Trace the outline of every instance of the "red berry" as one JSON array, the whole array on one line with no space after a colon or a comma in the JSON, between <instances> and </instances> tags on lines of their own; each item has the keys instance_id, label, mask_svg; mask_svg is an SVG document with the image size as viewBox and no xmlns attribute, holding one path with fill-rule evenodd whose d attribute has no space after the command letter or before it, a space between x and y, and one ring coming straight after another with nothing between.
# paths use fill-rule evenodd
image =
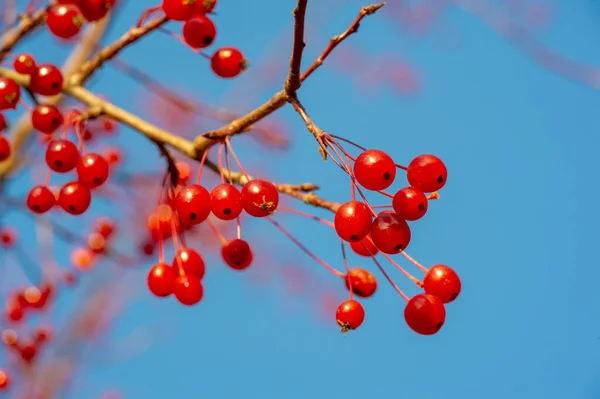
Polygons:
<instances>
[{"instance_id":1,"label":"red berry","mask_svg":"<svg viewBox=\"0 0 600 399\"><path fill-rule=\"evenodd\" d=\"M189 306L196 304L202 300L203 296L203 287L200 279L193 275L183 275L185 276L180 276L175 280L174 289L174 293L178 301L184 305Z\"/></svg>"},{"instance_id":2,"label":"red berry","mask_svg":"<svg viewBox=\"0 0 600 399\"><path fill-rule=\"evenodd\" d=\"M444 305L440 299L432 295L426 294L419 294L411 298L407 304L404 311L405 320L408 326L417 333L424 335L432 335L438 332L445 322L446 313Z\"/></svg>"},{"instance_id":3,"label":"red berry","mask_svg":"<svg viewBox=\"0 0 600 399\"><path fill-rule=\"evenodd\" d=\"M7 371L3 370L0 369L0 389L4 389L3 390L9 387L11 382L11 380L10 376Z\"/></svg>"},{"instance_id":4,"label":"red berry","mask_svg":"<svg viewBox=\"0 0 600 399\"><path fill-rule=\"evenodd\" d=\"M372 224L371 231L371 237L376 247L385 254L397 254L406 249L410 242L411 236L411 232L407 222L396 214L388 211L380 213L375 219Z\"/></svg>"},{"instance_id":5,"label":"red berry","mask_svg":"<svg viewBox=\"0 0 600 399\"><path fill-rule=\"evenodd\" d=\"M336 212L334 219L334 226L339 237L348 242L356 242L365 238L371 229L372 216L368 206L362 202L358 201L349 201L340 206Z\"/></svg>"},{"instance_id":6,"label":"red berry","mask_svg":"<svg viewBox=\"0 0 600 399\"><path fill-rule=\"evenodd\" d=\"M217 32L214 24L207 16L196 16L185 22L182 33L185 41L191 47L196 49L209 47L214 42Z\"/></svg>"},{"instance_id":7,"label":"red berry","mask_svg":"<svg viewBox=\"0 0 600 399\"><path fill-rule=\"evenodd\" d=\"M29 54L25 53L21 53L14 59L13 66L16 72L21 73L19 74L29 75L33 74L37 70L37 66L34 58Z\"/></svg>"},{"instance_id":8,"label":"red berry","mask_svg":"<svg viewBox=\"0 0 600 399\"><path fill-rule=\"evenodd\" d=\"M348 332L346 331L357 329L363 322L365 317L365 313L364 309L360 303L354 300L349 300L342 302L337 309L336 314L336 320L340 327L342 332Z\"/></svg>"},{"instance_id":9,"label":"red berry","mask_svg":"<svg viewBox=\"0 0 600 399\"><path fill-rule=\"evenodd\" d=\"M461 291L461 282L459 277L455 271L449 267L445 265L438 264L431 267L427 272L423 280L423 287L426 293L437 297L444 303L449 303L455 300L459 295Z\"/></svg>"},{"instance_id":10,"label":"red berry","mask_svg":"<svg viewBox=\"0 0 600 399\"><path fill-rule=\"evenodd\" d=\"M371 238L369 233L364 239L355 242L351 242L350 245L353 251L360 256L369 257L376 255L379 251L373 242Z\"/></svg>"},{"instance_id":11,"label":"red berry","mask_svg":"<svg viewBox=\"0 0 600 399\"><path fill-rule=\"evenodd\" d=\"M375 292L377 288L377 281L373 275L373 274L366 270L361 268L355 267L356 268L351 268L345 278L345 282L347 289L350 289L350 283L352 287L353 293L360 297L366 298L367 297L371 297Z\"/></svg>"},{"instance_id":12,"label":"red berry","mask_svg":"<svg viewBox=\"0 0 600 399\"><path fill-rule=\"evenodd\" d=\"M80 156L77 146L73 142L66 140L54 140L49 143L46 153L46 161L49 168L58 173L66 173L72 170L77 166Z\"/></svg>"},{"instance_id":13,"label":"red berry","mask_svg":"<svg viewBox=\"0 0 600 399\"><path fill-rule=\"evenodd\" d=\"M72 5L57 4L49 8L47 14L47 25L51 33L55 36L64 39L68 39L73 37L79 33L85 20L78 6Z\"/></svg>"},{"instance_id":14,"label":"red berry","mask_svg":"<svg viewBox=\"0 0 600 399\"><path fill-rule=\"evenodd\" d=\"M46 104L38 104L34 109L32 113L32 124L35 129L45 134L50 134L52 133L63 124L64 120L62 115L58 108L52 105Z\"/></svg>"},{"instance_id":15,"label":"red berry","mask_svg":"<svg viewBox=\"0 0 600 399\"><path fill-rule=\"evenodd\" d=\"M171 266L163 263L158 263L151 268L147 278L147 282L150 292L158 297L167 297L173 293L175 281L177 276L177 274Z\"/></svg>"},{"instance_id":16,"label":"red berry","mask_svg":"<svg viewBox=\"0 0 600 399\"><path fill-rule=\"evenodd\" d=\"M15 298L9 298L6 304L5 310L5 314L8 320L14 322L19 322L23 319L24 315L24 306L19 299Z\"/></svg>"},{"instance_id":17,"label":"red berry","mask_svg":"<svg viewBox=\"0 0 600 399\"><path fill-rule=\"evenodd\" d=\"M395 213L403 219L409 221L415 221L423 217L426 213L428 209L428 200L426 195L420 190L414 187L406 187L399 190L393 197L392 203Z\"/></svg>"},{"instance_id":18,"label":"red berry","mask_svg":"<svg viewBox=\"0 0 600 399\"><path fill-rule=\"evenodd\" d=\"M247 62L243 55L239 50L229 47L218 49L211 58L211 68L215 74L223 78L232 78L238 76L241 72L247 68Z\"/></svg>"},{"instance_id":19,"label":"red berry","mask_svg":"<svg viewBox=\"0 0 600 399\"><path fill-rule=\"evenodd\" d=\"M217 0L196 0L195 7L195 14L198 15L204 15L213 11L215 8L217 4Z\"/></svg>"},{"instance_id":20,"label":"red berry","mask_svg":"<svg viewBox=\"0 0 600 399\"><path fill-rule=\"evenodd\" d=\"M105 238L108 238L112 236L116 229L115 223L112 219L105 217L98 219L96 223L96 231L100 234Z\"/></svg>"},{"instance_id":21,"label":"red berry","mask_svg":"<svg viewBox=\"0 0 600 399\"><path fill-rule=\"evenodd\" d=\"M210 195L210 205L212 213L219 219L224 220L232 220L238 217L242 213L241 193L236 187L231 184L225 184L220 184L214 187Z\"/></svg>"},{"instance_id":22,"label":"red berry","mask_svg":"<svg viewBox=\"0 0 600 399\"><path fill-rule=\"evenodd\" d=\"M20 99L21 93L20 87L13 79L1 77L0 80L0 111L10 109L15 109Z\"/></svg>"},{"instance_id":23,"label":"red berry","mask_svg":"<svg viewBox=\"0 0 600 399\"><path fill-rule=\"evenodd\" d=\"M186 21L193 17L195 10L195 1L185 0L163 0L162 4L162 8L167 18L176 21Z\"/></svg>"},{"instance_id":24,"label":"red berry","mask_svg":"<svg viewBox=\"0 0 600 399\"><path fill-rule=\"evenodd\" d=\"M51 327L44 325L42 325L37 328L34 332L34 338L37 343L42 343L46 342L50 339L52 335L52 331Z\"/></svg>"},{"instance_id":25,"label":"red berry","mask_svg":"<svg viewBox=\"0 0 600 399\"><path fill-rule=\"evenodd\" d=\"M172 264L175 271L183 270L186 275L193 275L200 279L204 278L205 270L205 263L203 259L200 254L192 249L187 248L179 251L173 260Z\"/></svg>"},{"instance_id":26,"label":"red berry","mask_svg":"<svg viewBox=\"0 0 600 399\"><path fill-rule=\"evenodd\" d=\"M366 150L357 157L354 166L354 175L359 184L367 189L375 191L383 190L389 187L394 181L396 174L396 167L394 162L390 156L384 152L379 150Z\"/></svg>"},{"instance_id":27,"label":"red berry","mask_svg":"<svg viewBox=\"0 0 600 399\"><path fill-rule=\"evenodd\" d=\"M61 207L67 212L73 215L79 215L84 213L89 207L91 203L91 193L89 188L78 182L70 182L63 187L60 192L58 201Z\"/></svg>"},{"instance_id":28,"label":"red berry","mask_svg":"<svg viewBox=\"0 0 600 399\"><path fill-rule=\"evenodd\" d=\"M247 268L251 265L253 258L253 254L249 245L246 241L239 239L234 239L225 244L222 248L221 253L224 260L227 265L236 270L243 270Z\"/></svg>"},{"instance_id":29,"label":"red berry","mask_svg":"<svg viewBox=\"0 0 600 399\"><path fill-rule=\"evenodd\" d=\"M254 179L244 185L241 192L241 203L244 210L250 215L256 217L265 217L271 215L277 208L279 201L279 193L274 185L266 180Z\"/></svg>"},{"instance_id":30,"label":"red berry","mask_svg":"<svg viewBox=\"0 0 600 399\"><path fill-rule=\"evenodd\" d=\"M210 213L210 195L206 189L202 186L195 184L182 188L177 195L175 201L175 207L180 218L184 224L189 226L196 225L205 221L208 217Z\"/></svg>"},{"instance_id":31,"label":"red berry","mask_svg":"<svg viewBox=\"0 0 600 399\"><path fill-rule=\"evenodd\" d=\"M436 156L427 154L418 156L412 160L407 169L407 178L411 186L415 187L425 192L432 192L440 190L446 184L447 178L447 170L445 164Z\"/></svg>"},{"instance_id":32,"label":"red berry","mask_svg":"<svg viewBox=\"0 0 600 399\"><path fill-rule=\"evenodd\" d=\"M101 155L94 153L87 153L80 158L77 164L77 173L79 180L79 182L91 188L99 187L108 179L109 171L109 167L108 163Z\"/></svg>"},{"instance_id":33,"label":"red berry","mask_svg":"<svg viewBox=\"0 0 600 399\"><path fill-rule=\"evenodd\" d=\"M52 208L55 204L56 198L54 194L48 187L44 186L35 186L29 193L27 199L27 205L30 210L35 213L41 214L46 212Z\"/></svg>"},{"instance_id":34,"label":"red berry","mask_svg":"<svg viewBox=\"0 0 600 399\"><path fill-rule=\"evenodd\" d=\"M11 154L11 147L10 143L5 136L1 135L0 136L0 162L2 162L9 158Z\"/></svg>"},{"instance_id":35,"label":"red berry","mask_svg":"<svg viewBox=\"0 0 600 399\"><path fill-rule=\"evenodd\" d=\"M45 96L53 96L58 94L61 92L63 84L63 77L61 71L55 66L51 64L44 64L39 66L35 73L31 75L30 88L33 92Z\"/></svg>"},{"instance_id":36,"label":"red berry","mask_svg":"<svg viewBox=\"0 0 600 399\"><path fill-rule=\"evenodd\" d=\"M31 343L20 348L20 356L23 361L27 363L28 363L32 362L37 355L38 352L36 346L32 345Z\"/></svg>"},{"instance_id":37,"label":"red berry","mask_svg":"<svg viewBox=\"0 0 600 399\"><path fill-rule=\"evenodd\" d=\"M85 0L80 6L81 11L84 17L87 21L92 22L97 21L101 19L115 6L116 0Z\"/></svg>"}]
</instances>

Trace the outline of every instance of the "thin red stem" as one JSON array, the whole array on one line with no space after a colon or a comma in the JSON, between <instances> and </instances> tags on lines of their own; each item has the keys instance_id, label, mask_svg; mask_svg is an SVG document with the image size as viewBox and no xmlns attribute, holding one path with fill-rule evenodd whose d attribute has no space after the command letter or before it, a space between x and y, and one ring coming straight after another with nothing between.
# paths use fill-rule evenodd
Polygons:
<instances>
[{"instance_id":1,"label":"thin red stem","mask_svg":"<svg viewBox=\"0 0 600 399\"><path fill-rule=\"evenodd\" d=\"M363 151L366 151L366 148L350 140L343 137L331 134L329 134L327 135L337 140L339 140L347 143L352 145L357 148ZM330 140L333 141L335 140Z\"/></svg>"},{"instance_id":2,"label":"thin red stem","mask_svg":"<svg viewBox=\"0 0 600 399\"><path fill-rule=\"evenodd\" d=\"M382 253L385 258L394 266L407 277L414 283L418 286L422 288L422 283L403 268L388 255L389 254Z\"/></svg>"},{"instance_id":3,"label":"thin red stem","mask_svg":"<svg viewBox=\"0 0 600 399\"><path fill-rule=\"evenodd\" d=\"M370 254L372 259L390 284L404 300L408 302L409 298L394 282L383 268L379 262L374 255L367 246L364 243L362 244L365 250Z\"/></svg>"},{"instance_id":4,"label":"thin red stem","mask_svg":"<svg viewBox=\"0 0 600 399\"><path fill-rule=\"evenodd\" d=\"M207 222L208 224L213 231L215 235L221 243L222 246L226 245L227 241L224 237L219 231L215 225L209 217L207 220Z\"/></svg>"},{"instance_id":5,"label":"thin red stem","mask_svg":"<svg viewBox=\"0 0 600 399\"><path fill-rule=\"evenodd\" d=\"M197 176L197 184L199 185L201 184L202 172L209 152L212 147L212 145L205 150L201 159Z\"/></svg>"},{"instance_id":6,"label":"thin red stem","mask_svg":"<svg viewBox=\"0 0 600 399\"><path fill-rule=\"evenodd\" d=\"M294 208L290 208L279 206L278 206L277 210L280 211L291 213L311 219L330 227L335 227L334 223L327 220L311 214L293 209Z\"/></svg>"},{"instance_id":7,"label":"thin red stem","mask_svg":"<svg viewBox=\"0 0 600 399\"><path fill-rule=\"evenodd\" d=\"M350 275L349 270L345 247L345 242L342 240L340 240L341 244L341 248L343 260L344 265L346 273L346 277ZM354 300L354 290L351 278L347 278L350 294L350 300Z\"/></svg>"},{"instance_id":8,"label":"thin red stem","mask_svg":"<svg viewBox=\"0 0 600 399\"><path fill-rule=\"evenodd\" d=\"M245 171L236 155L230 142L229 136L225 138L225 141L226 145L231 153L231 155L241 172L247 180L251 180L250 179Z\"/></svg>"},{"instance_id":9,"label":"thin red stem","mask_svg":"<svg viewBox=\"0 0 600 399\"><path fill-rule=\"evenodd\" d=\"M416 266L421 270L426 273L427 273L428 269L418 262L413 258L408 255L405 251L402 251L401 254L408 260Z\"/></svg>"},{"instance_id":10,"label":"thin red stem","mask_svg":"<svg viewBox=\"0 0 600 399\"><path fill-rule=\"evenodd\" d=\"M218 153L217 157L218 159L217 161L221 179L221 183L224 184L226 183L223 171L223 150L224 144L221 142L219 145Z\"/></svg>"}]
</instances>

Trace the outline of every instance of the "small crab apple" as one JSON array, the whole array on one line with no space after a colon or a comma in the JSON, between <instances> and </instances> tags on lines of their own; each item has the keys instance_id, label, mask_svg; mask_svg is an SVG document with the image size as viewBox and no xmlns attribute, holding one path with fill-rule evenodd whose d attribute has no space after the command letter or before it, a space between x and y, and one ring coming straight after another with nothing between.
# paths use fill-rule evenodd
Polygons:
<instances>
[{"instance_id":1,"label":"small crab apple","mask_svg":"<svg viewBox=\"0 0 600 399\"><path fill-rule=\"evenodd\" d=\"M377 281L373 275L373 274L366 270L361 268L356 267L350 269L348 273L345 277L345 283L348 290L351 285L353 293L360 297L366 298L370 297L374 294L377 289Z\"/></svg>"},{"instance_id":2,"label":"small crab apple","mask_svg":"<svg viewBox=\"0 0 600 399\"><path fill-rule=\"evenodd\" d=\"M194 184L183 188L178 192L175 201L175 208L180 218L184 224L189 226L196 225L205 221L208 217L210 213L210 195L204 187L200 185Z\"/></svg>"},{"instance_id":3,"label":"small crab apple","mask_svg":"<svg viewBox=\"0 0 600 399\"><path fill-rule=\"evenodd\" d=\"M81 3L80 8L83 16L86 20L90 22L94 22L99 20L106 16L109 11L115 6L116 0L86 0Z\"/></svg>"},{"instance_id":4,"label":"small crab apple","mask_svg":"<svg viewBox=\"0 0 600 399\"><path fill-rule=\"evenodd\" d=\"M362 202L353 200L342 204L335 213L334 224L337 234L344 240L350 242L356 242L360 241L366 237L371 229L372 217L371 212L367 205Z\"/></svg>"},{"instance_id":5,"label":"small crab apple","mask_svg":"<svg viewBox=\"0 0 600 399\"><path fill-rule=\"evenodd\" d=\"M79 180L79 182L91 188L95 188L100 186L105 183L109 175L109 166L107 161L100 155L96 153L87 153L79 158L76 169Z\"/></svg>"},{"instance_id":6,"label":"small crab apple","mask_svg":"<svg viewBox=\"0 0 600 399\"><path fill-rule=\"evenodd\" d=\"M386 212L381 212L373 222L371 228L371 237L376 247L382 252L388 254L398 254L407 248L410 242L411 236L411 231L406 221L393 212L388 211Z\"/></svg>"},{"instance_id":7,"label":"small crab apple","mask_svg":"<svg viewBox=\"0 0 600 399\"><path fill-rule=\"evenodd\" d=\"M7 389L10 385L11 379L10 375L6 370L2 369L0 369L0 390L2 390Z\"/></svg>"},{"instance_id":8,"label":"small crab apple","mask_svg":"<svg viewBox=\"0 0 600 399\"><path fill-rule=\"evenodd\" d=\"M232 78L237 76L247 68L248 64L242 53L238 49L230 47L218 49L211 58L211 68L215 74L222 78Z\"/></svg>"},{"instance_id":9,"label":"small crab apple","mask_svg":"<svg viewBox=\"0 0 600 399\"><path fill-rule=\"evenodd\" d=\"M26 200L27 206L31 211L38 214L42 214L48 211L55 205L56 199L55 195L48 187L44 186L37 186L30 190Z\"/></svg>"},{"instance_id":10,"label":"small crab apple","mask_svg":"<svg viewBox=\"0 0 600 399\"><path fill-rule=\"evenodd\" d=\"M167 18L172 20L177 21L183 22L188 20L194 16L195 10L195 4L198 0L163 0L162 5L162 9Z\"/></svg>"},{"instance_id":11,"label":"small crab apple","mask_svg":"<svg viewBox=\"0 0 600 399\"><path fill-rule=\"evenodd\" d=\"M5 136L1 135L0 136L0 162L2 162L9 158L11 154L11 146L8 140Z\"/></svg>"},{"instance_id":12,"label":"small crab apple","mask_svg":"<svg viewBox=\"0 0 600 399\"><path fill-rule=\"evenodd\" d=\"M358 301L350 299L352 300L347 300L341 303L337 309L336 314L336 320L341 329L343 333L353 330L357 329L363 323L365 316L365 312L363 307Z\"/></svg>"},{"instance_id":13,"label":"small crab apple","mask_svg":"<svg viewBox=\"0 0 600 399\"><path fill-rule=\"evenodd\" d=\"M279 203L279 193L274 184L265 180L255 179L246 183L243 187L241 193L241 203L244 210L250 215L254 217L265 217L270 215L276 210Z\"/></svg>"},{"instance_id":14,"label":"small crab apple","mask_svg":"<svg viewBox=\"0 0 600 399\"><path fill-rule=\"evenodd\" d=\"M414 187L406 187L399 190L393 197L392 204L394 210L396 214L405 220L410 221L415 221L421 219L426 213L428 209L428 200L424 192Z\"/></svg>"},{"instance_id":15,"label":"small crab apple","mask_svg":"<svg viewBox=\"0 0 600 399\"><path fill-rule=\"evenodd\" d=\"M174 294L178 301L184 305L191 306L200 302L203 297L203 287L200 279L193 275L184 275L179 277L175 280L174 287Z\"/></svg>"},{"instance_id":16,"label":"small crab apple","mask_svg":"<svg viewBox=\"0 0 600 399\"><path fill-rule=\"evenodd\" d=\"M241 214L242 210L241 194L239 190L231 184L225 183L224 184L220 184L214 187L210 195L210 207L214 216L221 220L225 220L226 221L236 219Z\"/></svg>"},{"instance_id":17,"label":"small crab apple","mask_svg":"<svg viewBox=\"0 0 600 399\"><path fill-rule=\"evenodd\" d=\"M405 320L408 326L417 333L424 335L432 335L438 332L445 322L446 313L444 305L440 299L435 296L428 294L417 294L409 300L405 308L404 313Z\"/></svg>"},{"instance_id":18,"label":"small crab apple","mask_svg":"<svg viewBox=\"0 0 600 399\"><path fill-rule=\"evenodd\" d=\"M72 170L76 167L80 157L79 151L76 145L72 141L66 140L53 140L48 145L45 158L47 164L50 169L58 173L66 173Z\"/></svg>"},{"instance_id":19,"label":"small crab apple","mask_svg":"<svg viewBox=\"0 0 600 399\"><path fill-rule=\"evenodd\" d=\"M15 109L20 99L21 95L21 91L20 87L13 79L1 77L0 80L0 111L5 110L11 109Z\"/></svg>"},{"instance_id":20,"label":"small crab apple","mask_svg":"<svg viewBox=\"0 0 600 399\"><path fill-rule=\"evenodd\" d=\"M16 72L20 74L29 75L33 74L37 70L37 66L34 57L27 53L21 53L14 59L13 66Z\"/></svg>"},{"instance_id":21,"label":"small crab apple","mask_svg":"<svg viewBox=\"0 0 600 399\"><path fill-rule=\"evenodd\" d=\"M47 25L51 33L55 36L64 39L69 39L77 35L81 29L85 20L81 12L80 8L75 5L57 4L50 7L47 12Z\"/></svg>"},{"instance_id":22,"label":"small crab apple","mask_svg":"<svg viewBox=\"0 0 600 399\"><path fill-rule=\"evenodd\" d=\"M224 245L222 247L221 253L225 263L233 269L238 270L243 270L247 268L251 265L253 258L253 254L249 244L245 240L239 239L235 239L228 242Z\"/></svg>"},{"instance_id":23,"label":"small crab apple","mask_svg":"<svg viewBox=\"0 0 600 399\"><path fill-rule=\"evenodd\" d=\"M370 257L376 255L379 251L373 242L369 233L367 236L360 241L352 242L350 244L352 250L358 255L366 257Z\"/></svg>"},{"instance_id":24,"label":"small crab apple","mask_svg":"<svg viewBox=\"0 0 600 399\"><path fill-rule=\"evenodd\" d=\"M31 76L30 85L30 89L35 93L45 96L53 96L58 94L61 92L63 84L63 77L61 71L55 66L51 64L41 64Z\"/></svg>"},{"instance_id":25,"label":"small crab apple","mask_svg":"<svg viewBox=\"0 0 600 399\"><path fill-rule=\"evenodd\" d=\"M177 253L173 260L172 267L177 271L182 271L187 275L193 275L200 279L204 278L205 270L205 263L201 255L193 249L186 248L177 252Z\"/></svg>"},{"instance_id":26,"label":"small crab apple","mask_svg":"<svg viewBox=\"0 0 600 399\"><path fill-rule=\"evenodd\" d=\"M37 104L32 113L32 126L41 133L48 134L52 133L64 123L64 120L62 115L58 108L49 104Z\"/></svg>"},{"instance_id":27,"label":"small crab apple","mask_svg":"<svg viewBox=\"0 0 600 399\"><path fill-rule=\"evenodd\" d=\"M457 273L449 267L445 265L438 264L431 267L427 272L423 280L423 287L426 293L437 297L445 304L452 302L458 297L461 291L461 282Z\"/></svg>"},{"instance_id":28,"label":"small crab apple","mask_svg":"<svg viewBox=\"0 0 600 399\"><path fill-rule=\"evenodd\" d=\"M444 163L436 156L428 154L418 156L412 160L407 169L407 178L411 186L415 187L427 193L437 191L445 186L447 179L447 169Z\"/></svg>"},{"instance_id":29,"label":"small crab apple","mask_svg":"<svg viewBox=\"0 0 600 399\"><path fill-rule=\"evenodd\" d=\"M78 182L69 182L60 191L58 203L65 211L73 215L79 215L84 213L89 207L91 203L91 192L89 188Z\"/></svg>"},{"instance_id":30,"label":"small crab apple","mask_svg":"<svg viewBox=\"0 0 600 399\"><path fill-rule=\"evenodd\" d=\"M20 348L19 353L22 360L26 363L30 363L37 357L38 353L37 347L33 344L27 344Z\"/></svg>"},{"instance_id":31,"label":"small crab apple","mask_svg":"<svg viewBox=\"0 0 600 399\"><path fill-rule=\"evenodd\" d=\"M184 23L182 30L182 34L185 41L190 47L197 49L209 47L214 42L217 32L216 28L211 19L205 16L195 16Z\"/></svg>"},{"instance_id":32,"label":"small crab apple","mask_svg":"<svg viewBox=\"0 0 600 399\"><path fill-rule=\"evenodd\" d=\"M177 276L177 274L172 267L164 263L158 263L151 268L147 278L147 283L151 293L158 297L165 297L169 296L173 293L175 281Z\"/></svg>"},{"instance_id":33,"label":"small crab apple","mask_svg":"<svg viewBox=\"0 0 600 399\"><path fill-rule=\"evenodd\" d=\"M377 191L386 189L393 183L396 175L396 167L392 158L386 152L379 150L371 149L363 152L357 157L354 163L354 175L359 184L369 190Z\"/></svg>"}]
</instances>

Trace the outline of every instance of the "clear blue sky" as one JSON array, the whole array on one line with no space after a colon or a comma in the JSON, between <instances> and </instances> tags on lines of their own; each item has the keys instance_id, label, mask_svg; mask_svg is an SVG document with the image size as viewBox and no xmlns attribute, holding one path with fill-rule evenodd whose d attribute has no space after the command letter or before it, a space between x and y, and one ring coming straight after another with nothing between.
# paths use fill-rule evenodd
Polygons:
<instances>
[{"instance_id":1,"label":"clear blue sky","mask_svg":"<svg viewBox=\"0 0 600 399\"><path fill-rule=\"evenodd\" d=\"M376 297L364 302L368 318L359 330L341 337L333 318L321 318L317 301L324 289L341 299L346 295L342 285L303 254L264 220L247 224L250 241L262 239L263 265L272 278L258 286L256 272L233 274L214 256L205 281L205 301L195 308L184 308L172 300L157 301L145 291L145 271L131 277L131 286L142 293L114 325L114 342L139 329L140 338L164 325L152 346L134 357L101 362L102 347L91 346L69 399L94 398L107 387L123 392L126 398L278 398L532 399L596 399L600 397L600 301L598 293L597 227L600 215L595 203L600 191L596 185L600 93L543 70L474 16L450 7L427 35L415 36L402 31L400 21L381 13L364 21L359 34L345 44L376 59L382 55L414 65L423 80L419 95L406 96L384 87L363 91L358 79L325 65L302 89L299 95L316 123L323 129L373 148L384 148L404 165L421 152L438 154L448 165L450 180L424 219L414 225L409 253L425 264L447 263L458 271L463 281L462 296L448 307L447 323L437 336L420 337L404 326L404 303L369 262L352 256L351 263L373 269L381 282ZM239 80L223 81L209 73L207 62L158 32L124 53L123 57L175 89L182 88L209 102L243 111L258 105L281 86L276 82L257 87L267 63L286 65L291 41L292 0L221 1L216 19L220 33L215 46L236 45L246 53L252 66ZM294 144L289 152L266 157L247 137L233 141L248 169L262 164L274 181L294 183L309 181L322 185L321 195L340 202L349 198L348 181L334 165L320 160L314 141L294 112L286 108L277 114L286 121ZM555 13L551 29L536 33L548 47L581 61L600 66L600 5L591 1L552 1ZM364 2L360 0L309 2L306 60L312 60L324 47L329 37L344 30ZM327 261L342 269L338 238L326 227L286 214L284 222L297 237ZM112 98L117 104L146 116L141 88L108 67L93 80L93 89ZM123 128L120 140L140 149L127 160L129 169L159 170L164 165L151 145ZM153 0L128 1L106 40L117 38ZM67 50L51 48L44 34L22 48L41 59L59 62ZM308 271L303 295L287 294L281 271L285 267ZM397 272L388 267L398 284L412 295L418 291ZM24 193L31 182L24 177L10 188L14 194ZM57 258L64 263L68 249L59 245ZM16 216L12 220L26 230L32 228ZM72 305L72 296L60 305L65 309Z\"/></svg>"}]
</instances>

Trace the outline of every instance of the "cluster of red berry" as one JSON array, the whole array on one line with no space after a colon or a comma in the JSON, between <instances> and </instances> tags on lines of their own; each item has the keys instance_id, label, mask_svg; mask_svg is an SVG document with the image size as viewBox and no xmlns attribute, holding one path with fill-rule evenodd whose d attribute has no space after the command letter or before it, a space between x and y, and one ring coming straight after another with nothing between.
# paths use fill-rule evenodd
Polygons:
<instances>
[{"instance_id":1,"label":"cluster of red berry","mask_svg":"<svg viewBox=\"0 0 600 399\"><path fill-rule=\"evenodd\" d=\"M86 21L91 22L99 21L110 11L115 4L117 0L57 0L47 9L47 19L46 23L51 33L55 36L62 39L69 39L75 36L79 33Z\"/></svg>"}]
</instances>

